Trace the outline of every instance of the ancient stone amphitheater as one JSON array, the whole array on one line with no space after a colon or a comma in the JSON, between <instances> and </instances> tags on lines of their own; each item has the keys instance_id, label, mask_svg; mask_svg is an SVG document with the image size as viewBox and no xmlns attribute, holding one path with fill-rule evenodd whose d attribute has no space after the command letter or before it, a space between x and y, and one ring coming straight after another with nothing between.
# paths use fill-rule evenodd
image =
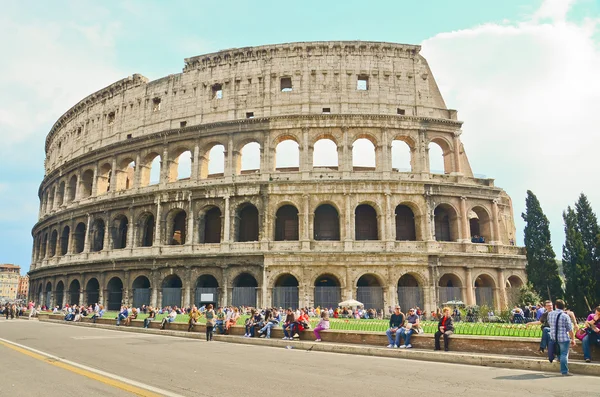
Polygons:
<instances>
[{"instance_id":1,"label":"ancient stone amphitheater","mask_svg":"<svg viewBox=\"0 0 600 397\"><path fill-rule=\"evenodd\" d=\"M340 300L354 298L371 308L386 308L399 302L403 308L417 305L429 311L450 300L504 307L514 290L526 280L524 250L514 246L515 230L511 200L492 180L473 176L461 139L461 125L456 112L447 108L418 45L360 42L306 42L233 49L186 59L183 72L152 81L136 73L86 97L61 116L46 137L45 177L39 189L40 205L39 221L33 228L34 243L31 270L31 298L47 306L99 302L114 310L121 304L186 305L208 303L259 306L336 306ZM442 171L429 170L437 160Z\"/></svg>"}]
</instances>

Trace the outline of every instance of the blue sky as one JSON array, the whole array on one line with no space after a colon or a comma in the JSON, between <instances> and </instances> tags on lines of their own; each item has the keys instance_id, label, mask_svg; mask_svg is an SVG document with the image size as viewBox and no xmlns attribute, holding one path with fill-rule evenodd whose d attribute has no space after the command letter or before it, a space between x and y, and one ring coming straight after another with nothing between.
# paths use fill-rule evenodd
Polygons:
<instances>
[{"instance_id":1,"label":"blue sky","mask_svg":"<svg viewBox=\"0 0 600 397\"><path fill-rule=\"evenodd\" d=\"M584 190L597 210L600 206L596 149L599 145L600 63L600 0L470 1L423 0L419 1L388 1L300 2L264 1L178 2L146 1L104 1L4 2L0 20L0 138L0 262L13 263L29 269L32 241L30 233L38 214L37 188L43 177L44 139L55 120L81 98L125 76L138 72L152 79L181 71L184 58L227 48L294 41L331 40L371 40L421 44L448 106L459 111L459 119L465 121L462 138L474 172L492 177L512 196L519 239L522 243L523 224L520 219L527 188L536 192L549 219L556 253L560 258L563 239L561 212Z\"/></svg>"}]
</instances>

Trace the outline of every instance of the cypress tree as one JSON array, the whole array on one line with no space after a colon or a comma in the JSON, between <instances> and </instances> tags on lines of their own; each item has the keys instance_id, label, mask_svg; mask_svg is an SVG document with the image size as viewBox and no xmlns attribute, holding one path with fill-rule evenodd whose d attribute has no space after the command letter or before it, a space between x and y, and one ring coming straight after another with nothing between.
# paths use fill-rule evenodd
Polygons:
<instances>
[{"instance_id":1,"label":"cypress tree","mask_svg":"<svg viewBox=\"0 0 600 397\"><path fill-rule=\"evenodd\" d=\"M581 233L578 224L578 214L569 206L563 214L565 226L565 243L563 246L563 267L566 279L566 298L571 308L577 315L581 316L588 312L585 296L588 300L592 297L593 285L596 281L591 278L591 269L590 265L586 260L587 254Z\"/></svg>"},{"instance_id":2,"label":"cypress tree","mask_svg":"<svg viewBox=\"0 0 600 397\"><path fill-rule=\"evenodd\" d=\"M584 260L590 267L591 295L588 298L589 304L593 307L600 303L600 249L599 245L600 233L600 227L598 224L598 220L585 194L581 193L575 205L577 216L578 229L581 234L582 242L584 246L586 255Z\"/></svg>"},{"instance_id":3,"label":"cypress tree","mask_svg":"<svg viewBox=\"0 0 600 397\"><path fill-rule=\"evenodd\" d=\"M558 270L558 266L555 259L556 256L551 245L551 236L549 228L549 221L543 212L540 204L535 194L528 190L526 201L526 212L521 215L526 224L524 231L527 261L526 270L529 281L535 290L540 296L554 299L563 298L562 282Z\"/></svg>"}]
</instances>

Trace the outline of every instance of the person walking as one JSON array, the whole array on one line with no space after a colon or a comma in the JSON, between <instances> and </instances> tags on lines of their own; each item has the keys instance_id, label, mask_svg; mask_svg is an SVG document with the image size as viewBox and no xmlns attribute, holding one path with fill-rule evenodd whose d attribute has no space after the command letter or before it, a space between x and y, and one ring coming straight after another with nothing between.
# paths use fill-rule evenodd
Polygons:
<instances>
[{"instance_id":1,"label":"person walking","mask_svg":"<svg viewBox=\"0 0 600 397\"><path fill-rule=\"evenodd\" d=\"M570 316L565 311L565 302L559 299L555 303L556 309L548 314L548 321L550 329L550 335L551 343L556 342L560 351L558 352L560 363L560 371L563 376L573 376L568 370L569 345L575 346L575 339L573 331L573 325Z\"/></svg>"},{"instance_id":2,"label":"person walking","mask_svg":"<svg viewBox=\"0 0 600 397\"><path fill-rule=\"evenodd\" d=\"M216 317L215 313L213 309L213 305L209 304L206 308L205 314L206 320L206 340L208 341L212 341L213 339L213 334L216 321L215 318Z\"/></svg>"}]
</instances>

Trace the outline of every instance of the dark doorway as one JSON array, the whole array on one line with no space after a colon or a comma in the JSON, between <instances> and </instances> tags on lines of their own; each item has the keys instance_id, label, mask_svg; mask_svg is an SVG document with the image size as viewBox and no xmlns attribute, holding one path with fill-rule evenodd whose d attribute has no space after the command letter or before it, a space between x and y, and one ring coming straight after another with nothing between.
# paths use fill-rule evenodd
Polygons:
<instances>
[{"instance_id":1,"label":"dark doorway","mask_svg":"<svg viewBox=\"0 0 600 397\"><path fill-rule=\"evenodd\" d=\"M396 240L412 241L416 241L415 220L413 211L407 206L403 205L397 206L395 211L396 231Z\"/></svg>"},{"instance_id":2,"label":"dark doorway","mask_svg":"<svg viewBox=\"0 0 600 397\"><path fill-rule=\"evenodd\" d=\"M141 247L150 247L153 245L154 235L155 224L154 215L149 213L144 216L142 222L142 232Z\"/></svg>"},{"instance_id":3,"label":"dark doorway","mask_svg":"<svg viewBox=\"0 0 600 397\"><path fill-rule=\"evenodd\" d=\"M247 273L242 273L235 278L233 282L232 301L232 306L245 306L256 307L256 291L258 284L255 278L251 274Z\"/></svg>"},{"instance_id":4,"label":"dark doorway","mask_svg":"<svg viewBox=\"0 0 600 397\"><path fill-rule=\"evenodd\" d=\"M93 305L97 303L101 303L99 301L99 292L100 288L98 280L94 278L91 278L87 283L86 290L87 300L87 304L89 305Z\"/></svg>"},{"instance_id":5,"label":"dark doorway","mask_svg":"<svg viewBox=\"0 0 600 397\"><path fill-rule=\"evenodd\" d=\"M291 205L283 205L276 213L275 241L283 241L290 240L297 241L299 238L299 233L298 212L297 208Z\"/></svg>"},{"instance_id":6,"label":"dark doorway","mask_svg":"<svg viewBox=\"0 0 600 397\"><path fill-rule=\"evenodd\" d=\"M324 204L316 208L314 220L314 240L329 240L340 241L340 233L339 218L337 210L332 206L328 204Z\"/></svg>"},{"instance_id":7,"label":"dark doorway","mask_svg":"<svg viewBox=\"0 0 600 397\"><path fill-rule=\"evenodd\" d=\"M134 281L132 285L133 291L133 303L134 307L140 307L143 305L150 305L150 297L151 295L150 282L148 278L144 276L138 276Z\"/></svg>"},{"instance_id":8,"label":"dark doorway","mask_svg":"<svg viewBox=\"0 0 600 397\"><path fill-rule=\"evenodd\" d=\"M314 306L324 308L336 308L341 300L341 293L340 282L336 277L329 275L322 275L316 279L315 284Z\"/></svg>"},{"instance_id":9,"label":"dark doorway","mask_svg":"<svg viewBox=\"0 0 600 397\"><path fill-rule=\"evenodd\" d=\"M273 291L272 303L274 307L291 308L295 310L299 307L299 284L296 278L290 274L284 274L277 279L274 286Z\"/></svg>"},{"instance_id":10,"label":"dark doorway","mask_svg":"<svg viewBox=\"0 0 600 397\"><path fill-rule=\"evenodd\" d=\"M199 239L200 243L221 243L221 210L217 207L212 207L207 211L200 216L199 229L200 234Z\"/></svg>"},{"instance_id":11,"label":"dark doorway","mask_svg":"<svg viewBox=\"0 0 600 397\"><path fill-rule=\"evenodd\" d=\"M109 282L107 286L107 294L108 292L107 301L107 310L112 311L119 311L122 304L123 284L121 279L117 277L113 277Z\"/></svg>"},{"instance_id":12,"label":"dark doorway","mask_svg":"<svg viewBox=\"0 0 600 397\"><path fill-rule=\"evenodd\" d=\"M366 204L361 204L355 208L355 240L378 240L377 214L374 208Z\"/></svg>"},{"instance_id":13,"label":"dark doorway","mask_svg":"<svg viewBox=\"0 0 600 397\"><path fill-rule=\"evenodd\" d=\"M238 240L236 241L243 242L258 241L259 237L259 226L258 211L256 207L251 204L247 204L239 211L238 216Z\"/></svg>"},{"instance_id":14,"label":"dark doorway","mask_svg":"<svg viewBox=\"0 0 600 397\"><path fill-rule=\"evenodd\" d=\"M162 307L171 306L176 306L181 307L182 303L182 280L176 275L170 275L165 278L162 283Z\"/></svg>"},{"instance_id":15,"label":"dark doorway","mask_svg":"<svg viewBox=\"0 0 600 397\"><path fill-rule=\"evenodd\" d=\"M214 276L210 275L203 275L198 278L196 283L195 300L195 304L199 307L211 303L215 306L218 306L219 298L218 290L219 286L218 282Z\"/></svg>"}]
</instances>

